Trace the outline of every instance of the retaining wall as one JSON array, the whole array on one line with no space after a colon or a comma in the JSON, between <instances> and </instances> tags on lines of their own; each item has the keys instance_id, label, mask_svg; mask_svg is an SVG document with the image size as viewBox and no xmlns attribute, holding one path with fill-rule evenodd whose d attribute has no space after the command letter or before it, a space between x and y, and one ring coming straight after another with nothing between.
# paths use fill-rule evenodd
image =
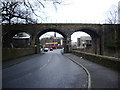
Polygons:
<instances>
[{"instance_id":1,"label":"retaining wall","mask_svg":"<svg viewBox=\"0 0 120 90\"><path fill-rule=\"evenodd\" d=\"M85 53L80 51L74 50L72 50L72 53L78 56L82 57L86 59L94 62L108 67L114 69L119 69L120 71L120 58L111 57L99 55L89 53Z\"/></svg>"},{"instance_id":2,"label":"retaining wall","mask_svg":"<svg viewBox=\"0 0 120 90\"><path fill-rule=\"evenodd\" d=\"M35 53L35 49L33 48L3 48L2 51L2 61L5 61L18 58L24 56L28 55L33 54Z\"/></svg>"}]
</instances>

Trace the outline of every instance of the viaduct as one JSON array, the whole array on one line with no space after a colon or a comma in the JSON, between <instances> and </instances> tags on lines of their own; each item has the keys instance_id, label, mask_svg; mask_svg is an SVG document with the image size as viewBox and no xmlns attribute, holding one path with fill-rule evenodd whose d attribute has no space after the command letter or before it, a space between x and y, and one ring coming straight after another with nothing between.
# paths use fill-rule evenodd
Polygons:
<instances>
[{"instance_id":1,"label":"viaduct","mask_svg":"<svg viewBox=\"0 0 120 90\"><path fill-rule=\"evenodd\" d=\"M113 38L116 37L119 39L120 39L119 32L120 34L120 24L113 25L111 24L88 24L72 23L43 23L41 24L19 24L7 25L3 25L2 28L3 44L5 43L5 45L9 46L9 45L11 41L13 36L18 33L21 32L25 32L31 36L31 42L35 42L36 47L37 46L36 50L37 54L39 51L38 47L39 41L39 37L45 33L48 32L52 31L56 32L60 34L64 37L64 52L70 52L71 50L71 46L70 44L71 40L71 36L74 32L81 31L82 31L88 34L92 37L93 48L93 52L96 54L100 54L100 55L104 54L104 49L105 43L109 42L116 39L117 38Z\"/></svg>"}]
</instances>

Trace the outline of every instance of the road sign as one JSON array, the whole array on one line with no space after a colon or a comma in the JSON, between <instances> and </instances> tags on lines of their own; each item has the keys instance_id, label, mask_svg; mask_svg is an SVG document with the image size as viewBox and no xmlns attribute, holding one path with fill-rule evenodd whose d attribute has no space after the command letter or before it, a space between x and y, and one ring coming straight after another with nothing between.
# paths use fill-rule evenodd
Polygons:
<instances>
[{"instance_id":1,"label":"road sign","mask_svg":"<svg viewBox=\"0 0 120 90\"><path fill-rule=\"evenodd\" d=\"M58 44L58 42L51 42L49 43L44 43L47 44Z\"/></svg>"}]
</instances>

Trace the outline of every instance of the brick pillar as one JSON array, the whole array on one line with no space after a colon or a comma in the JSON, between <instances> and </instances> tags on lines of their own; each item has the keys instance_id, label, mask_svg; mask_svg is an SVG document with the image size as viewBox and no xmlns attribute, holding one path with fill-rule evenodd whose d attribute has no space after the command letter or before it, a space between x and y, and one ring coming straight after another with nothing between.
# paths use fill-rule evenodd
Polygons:
<instances>
[{"instance_id":1,"label":"brick pillar","mask_svg":"<svg viewBox=\"0 0 120 90\"><path fill-rule=\"evenodd\" d=\"M71 52L71 35L68 39L67 37L67 42L68 48L68 52Z\"/></svg>"},{"instance_id":2,"label":"brick pillar","mask_svg":"<svg viewBox=\"0 0 120 90\"><path fill-rule=\"evenodd\" d=\"M94 55L95 54L97 54L97 39L95 38L93 38L93 43L92 46Z\"/></svg>"},{"instance_id":3,"label":"brick pillar","mask_svg":"<svg viewBox=\"0 0 120 90\"><path fill-rule=\"evenodd\" d=\"M39 43L40 45L39 38L36 38L35 41L35 52L36 54L41 52L40 51Z\"/></svg>"},{"instance_id":4,"label":"brick pillar","mask_svg":"<svg viewBox=\"0 0 120 90\"><path fill-rule=\"evenodd\" d=\"M67 48L68 50L67 43L67 39L65 37L63 42L64 44L64 53L67 53Z\"/></svg>"}]
</instances>

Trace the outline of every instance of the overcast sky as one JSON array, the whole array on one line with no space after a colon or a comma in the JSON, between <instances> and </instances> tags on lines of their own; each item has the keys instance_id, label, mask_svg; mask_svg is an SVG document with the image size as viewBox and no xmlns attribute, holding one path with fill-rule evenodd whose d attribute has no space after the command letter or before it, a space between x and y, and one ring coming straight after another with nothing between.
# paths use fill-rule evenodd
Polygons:
<instances>
[{"instance_id":1,"label":"overcast sky","mask_svg":"<svg viewBox=\"0 0 120 90\"><path fill-rule=\"evenodd\" d=\"M46 8L44 10L46 18L47 19L44 19L43 23L57 23L55 22L60 23L79 23L83 22L87 23L91 22L89 23L101 23L105 21L106 17L106 11L108 11L112 5L117 5L119 0L62 0L64 1L62 5L57 4L57 10L55 10L54 6L50 5L52 4L47 4Z\"/></svg>"},{"instance_id":2,"label":"overcast sky","mask_svg":"<svg viewBox=\"0 0 120 90\"><path fill-rule=\"evenodd\" d=\"M46 16L46 19L43 20L42 23L105 23L106 16L106 12L109 11L110 8L114 5L116 5L117 6L119 1L120 1L120 0L63 0L65 2L61 5L57 4L57 11L52 5L48 3L47 6L44 10L45 14L44 16ZM81 33L74 33L71 37L72 41L75 42L76 42L78 37L85 36L89 36L89 35L83 32ZM43 37L47 36L54 35L53 33L48 33L44 36L41 37ZM57 34L57 36L62 36L58 34ZM41 22L40 20L39 22Z\"/></svg>"}]
</instances>

